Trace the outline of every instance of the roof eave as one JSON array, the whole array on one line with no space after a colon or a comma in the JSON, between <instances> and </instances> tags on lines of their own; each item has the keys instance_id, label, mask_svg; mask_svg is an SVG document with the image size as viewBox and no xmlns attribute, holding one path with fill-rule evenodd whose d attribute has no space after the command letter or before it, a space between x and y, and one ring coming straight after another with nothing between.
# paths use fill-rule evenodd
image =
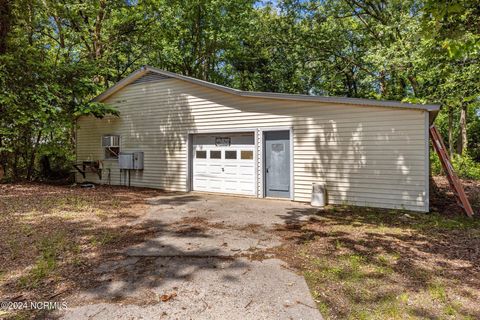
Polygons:
<instances>
[{"instance_id":1,"label":"roof eave","mask_svg":"<svg viewBox=\"0 0 480 320\"><path fill-rule=\"evenodd\" d=\"M111 87L99 95L95 97L92 101L97 102L101 102L108 98L110 96L117 92L134 81L138 79L148 72L149 68L145 66L144 66L139 69L135 71L127 77L121 80Z\"/></svg>"},{"instance_id":2,"label":"roof eave","mask_svg":"<svg viewBox=\"0 0 480 320\"><path fill-rule=\"evenodd\" d=\"M419 109L429 111L437 111L440 109L440 105L430 104L413 104L396 101L382 100L376 100L356 98L338 97L315 96L292 94L273 93L261 92L248 92L242 91L240 95L245 97L268 98L272 99L291 100L306 101L326 103L348 104L355 105L373 106L386 107L414 109Z\"/></svg>"}]
</instances>

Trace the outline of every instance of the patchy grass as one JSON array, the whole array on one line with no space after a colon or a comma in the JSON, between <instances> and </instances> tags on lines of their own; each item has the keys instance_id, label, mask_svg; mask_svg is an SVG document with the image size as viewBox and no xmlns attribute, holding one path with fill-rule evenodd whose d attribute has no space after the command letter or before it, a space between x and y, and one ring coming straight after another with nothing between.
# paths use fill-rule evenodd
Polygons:
<instances>
[{"instance_id":1,"label":"patchy grass","mask_svg":"<svg viewBox=\"0 0 480 320\"><path fill-rule=\"evenodd\" d=\"M53 296L60 299L59 294L69 293L89 286L89 275L97 264L117 254L124 247L142 241L154 233L149 226L132 224L146 209L145 199L163 194L159 191L146 189L100 186L94 189L83 189L78 187L56 186L37 184L0 185L0 249L2 253L0 257L0 295L3 300L30 301L48 301ZM6 314L0 314L0 318L30 318L43 315L29 312Z\"/></svg>"},{"instance_id":2,"label":"patchy grass","mask_svg":"<svg viewBox=\"0 0 480 320\"><path fill-rule=\"evenodd\" d=\"M45 278L50 276L57 266L59 259L63 253L68 251L68 240L63 232L58 232L41 239L38 245L39 256L34 264L28 272L28 273L20 277L18 281L21 287L27 289L32 289L37 287Z\"/></svg>"},{"instance_id":3,"label":"patchy grass","mask_svg":"<svg viewBox=\"0 0 480 320\"><path fill-rule=\"evenodd\" d=\"M93 236L92 235L91 242L92 246L103 246L114 243L120 238L120 235L114 231L106 230L101 233Z\"/></svg>"},{"instance_id":4,"label":"patchy grass","mask_svg":"<svg viewBox=\"0 0 480 320\"><path fill-rule=\"evenodd\" d=\"M311 213L316 211L316 217L309 222L301 223L291 221L285 226L279 226L276 232L284 238L284 245L275 252L278 256L303 273L319 309L326 319L480 319L480 222L479 217L472 219L442 211L427 214L402 211L338 206L322 210L306 209ZM298 210L291 210L292 217L301 214ZM470 187L470 194L478 191ZM434 202L433 206L438 209L439 205Z\"/></svg>"}]
</instances>

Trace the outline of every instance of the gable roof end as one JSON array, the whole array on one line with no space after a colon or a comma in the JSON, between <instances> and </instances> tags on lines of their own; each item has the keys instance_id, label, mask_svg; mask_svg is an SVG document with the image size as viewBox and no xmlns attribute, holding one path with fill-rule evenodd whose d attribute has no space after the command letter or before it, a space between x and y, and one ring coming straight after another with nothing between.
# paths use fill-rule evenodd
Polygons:
<instances>
[{"instance_id":1,"label":"gable roof end","mask_svg":"<svg viewBox=\"0 0 480 320\"><path fill-rule=\"evenodd\" d=\"M417 109L437 113L440 109L440 105L428 104L414 104L395 101L367 99L338 97L315 96L296 94L290 94L266 92L261 92L245 91L239 90L178 74L162 70L148 66L143 66L128 76L117 83L115 85L93 99L93 101L99 102L103 101L126 86L134 82L149 72L181 80L235 95L246 97L286 100L307 101L315 102L344 104L370 106L388 107L410 109Z\"/></svg>"}]
</instances>

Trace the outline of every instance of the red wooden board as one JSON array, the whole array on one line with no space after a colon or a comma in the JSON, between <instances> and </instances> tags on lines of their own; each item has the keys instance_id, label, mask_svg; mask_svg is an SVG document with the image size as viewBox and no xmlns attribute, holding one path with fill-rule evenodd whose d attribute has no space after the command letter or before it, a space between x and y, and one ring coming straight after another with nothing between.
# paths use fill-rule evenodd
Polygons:
<instances>
[{"instance_id":1,"label":"red wooden board","mask_svg":"<svg viewBox=\"0 0 480 320\"><path fill-rule=\"evenodd\" d=\"M474 214L473 210L465 193L462 185L460 180L456 174L454 170L450 160L443 141L438 131L434 125L430 125L430 136L432 140L434 148L438 155L444 171L456 197L458 204L462 207L466 214L470 217Z\"/></svg>"}]
</instances>

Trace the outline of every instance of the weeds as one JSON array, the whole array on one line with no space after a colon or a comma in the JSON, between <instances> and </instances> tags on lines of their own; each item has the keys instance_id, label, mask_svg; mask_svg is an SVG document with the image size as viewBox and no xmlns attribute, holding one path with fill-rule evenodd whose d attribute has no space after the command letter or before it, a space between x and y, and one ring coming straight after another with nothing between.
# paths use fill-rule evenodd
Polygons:
<instances>
[{"instance_id":1,"label":"weeds","mask_svg":"<svg viewBox=\"0 0 480 320\"><path fill-rule=\"evenodd\" d=\"M40 254L35 263L27 275L20 277L19 282L22 288L34 288L38 286L44 278L50 276L57 266L59 256L65 253L68 249L68 244L67 239L64 233L59 232L53 235L43 238L40 242L38 250Z\"/></svg>"},{"instance_id":2,"label":"weeds","mask_svg":"<svg viewBox=\"0 0 480 320\"><path fill-rule=\"evenodd\" d=\"M94 235L91 240L91 245L94 246L104 246L112 243L115 242L118 237L118 235L113 232L106 231L98 235Z\"/></svg>"},{"instance_id":3,"label":"weeds","mask_svg":"<svg viewBox=\"0 0 480 320\"><path fill-rule=\"evenodd\" d=\"M445 287L441 282L437 281L433 282L435 283L429 285L428 287L428 291L432 298L444 303L447 302L447 294L445 288Z\"/></svg>"}]
</instances>

